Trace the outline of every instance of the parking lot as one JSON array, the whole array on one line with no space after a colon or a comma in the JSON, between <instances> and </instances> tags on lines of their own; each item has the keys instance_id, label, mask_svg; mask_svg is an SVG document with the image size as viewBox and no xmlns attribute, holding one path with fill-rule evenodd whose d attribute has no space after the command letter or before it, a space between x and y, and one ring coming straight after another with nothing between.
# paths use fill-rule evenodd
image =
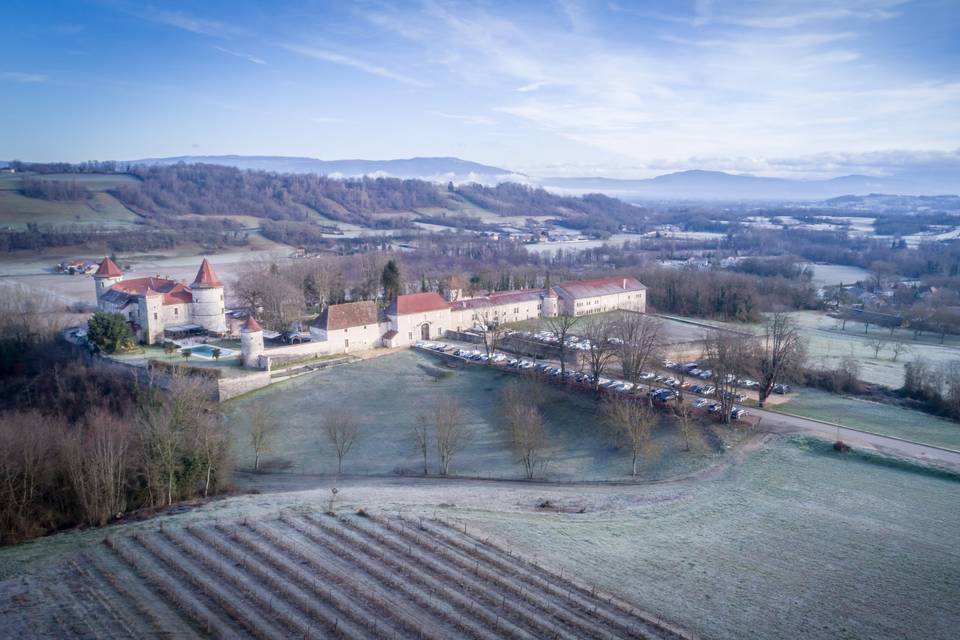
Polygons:
<instances>
[{"instance_id":1,"label":"parking lot","mask_svg":"<svg viewBox=\"0 0 960 640\"><path fill-rule=\"evenodd\" d=\"M693 408L706 414L720 414L720 403L711 397L715 391L713 385L682 381L695 370L697 379L710 378L712 372L699 370L694 363L679 364L669 361L661 362L665 370L645 371L639 376L643 382L635 383L613 377L601 376L597 381L589 372L579 368L566 367L563 372L558 363L550 360L536 360L499 353L489 355L480 347L459 343L421 341L413 345L416 349L436 354L461 363L493 366L505 370L538 377L545 381L557 384L563 384L574 390L618 394L646 395L654 404L663 406L676 398L678 393L686 393L690 398ZM750 413L742 406L734 405L730 416L735 420L746 420ZM737 392L733 400L738 403L747 400L747 395ZM572 344L584 345L585 341L578 340ZM590 346L580 346L579 350L587 350Z\"/></svg>"}]
</instances>

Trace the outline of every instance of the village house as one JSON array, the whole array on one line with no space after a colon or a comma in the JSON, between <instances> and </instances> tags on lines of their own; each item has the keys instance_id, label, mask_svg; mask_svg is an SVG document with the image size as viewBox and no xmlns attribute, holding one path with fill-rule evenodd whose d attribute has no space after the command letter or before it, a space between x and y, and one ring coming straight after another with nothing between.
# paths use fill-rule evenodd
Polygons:
<instances>
[{"instance_id":1,"label":"village house","mask_svg":"<svg viewBox=\"0 0 960 640\"><path fill-rule=\"evenodd\" d=\"M158 276L128 279L116 264L107 256L94 274L98 308L102 311L122 314L126 318L139 341L148 344L162 342L167 336L200 333L219 336L227 332L225 313L224 286L205 257L196 276L191 285Z\"/></svg>"},{"instance_id":2,"label":"village house","mask_svg":"<svg viewBox=\"0 0 960 640\"><path fill-rule=\"evenodd\" d=\"M331 352L337 351L346 353L355 350L369 349L382 344L382 337L387 331L381 323L379 309L374 301L360 301L328 306L310 325L311 340L326 341Z\"/></svg>"}]
</instances>

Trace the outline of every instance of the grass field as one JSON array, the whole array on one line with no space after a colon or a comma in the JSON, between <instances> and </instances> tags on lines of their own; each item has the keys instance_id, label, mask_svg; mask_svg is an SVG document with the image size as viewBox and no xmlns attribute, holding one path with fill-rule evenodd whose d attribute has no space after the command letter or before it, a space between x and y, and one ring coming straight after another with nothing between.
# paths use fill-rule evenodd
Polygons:
<instances>
[{"instance_id":1,"label":"grass field","mask_svg":"<svg viewBox=\"0 0 960 640\"><path fill-rule=\"evenodd\" d=\"M0 228L6 227L16 229L25 228L28 223L51 225L77 225L110 228L131 228L139 224L140 218L107 193L98 192L86 201L54 201L26 197L13 190L0 190Z\"/></svg>"},{"instance_id":2,"label":"grass field","mask_svg":"<svg viewBox=\"0 0 960 640\"><path fill-rule=\"evenodd\" d=\"M530 514L475 509L457 515L472 528L524 553L534 555L549 567L576 567L578 575L616 593L631 595L639 605L715 639L940 638L954 638L960 623L960 563L956 553L960 523L960 482L907 467L879 466L869 459L855 456L842 458L822 442L797 440L764 449L720 480L701 485L688 495L669 490L651 492L645 505L621 511L580 516L561 514L547 519Z\"/></svg>"},{"instance_id":3,"label":"grass field","mask_svg":"<svg viewBox=\"0 0 960 640\"><path fill-rule=\"evenodd\" d=\"M308 474L336 473L336 458L322 431L321 416L332 407L355 407L365 433L345 459L343 472L367 474L419 473L423 466L413 444L412 429L436 397L449 396L459 399L472 439L454 460L452 473L467 476L499 478L523 478L523 471L511 449L509 437L501 423L501 392L516 376L475 366L459 370L447 379L434 380L422 367L438 367L436 359L412 352L402 352L350 365L331 368L263 389L226 403L226 407L240 466L252 467L252 452L249 445L249 418L251 405L269 402L282 429L272 455L272 465ZM550 479L569 480L625 479L630 474L630 459L626 449L618 449L597 417L597 401L549 388L544 410L550 441L545 476ZM711 453L725 441L734 442L745 436L743 429L713 426L716 436L704 441L699 452L682 452L682 443L673 422L664 417L654 436L655 453L643 459L639 472L644 479L663 478L696 471L716 462L721 453ZM435 472L435 456L430 452L431 473Z\"/></svg>"},{"instance_id":4,"label":"grass field","mask_svg":"<svg viewBox=\"0 0 960 640\"><path fill-rule=\"evenodd\" d=\"M848 322L845 330L841 330L839 322L819 312L805 311L791 314L800 326L803 337L807 339L809 357L812 364L835 369L844 356L853 355L862 366L861 379L893 388L902 387L904 374L903 364L916 357L920 357L934 365L960 360L960 337L948 335L943 346L939 342L939 337L929 334L914 341L912 331L899 329L891 333L887 329L873 328L866 334L862 324ZM874 351L868 344L871 340L880 338L888 343L880 352L879 357L874 357ZM896 362L891 347L897 341L906 346L908 351L901 353Z\"/></svg>"},{"instance_id":5,"label":"grass field","mask_svg":"<svg viewBox=\"0 0 960 640\"><path fill-rule=\"evenodd\" d=\"M918 442L960 450L960 423L943 419L924 413L881 403L804 388L790 401L775 407L778 411L837 423L875 433L894 436Z\"/></svg>"}]
</instances>

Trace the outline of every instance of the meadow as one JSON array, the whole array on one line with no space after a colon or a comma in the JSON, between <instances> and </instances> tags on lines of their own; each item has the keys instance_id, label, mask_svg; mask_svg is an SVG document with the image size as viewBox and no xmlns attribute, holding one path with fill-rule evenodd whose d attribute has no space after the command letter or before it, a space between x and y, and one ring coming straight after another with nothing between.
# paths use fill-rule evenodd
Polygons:
<instances>
[{"instance_id":1,"label":"meadow","mask_svg":"<svg viewBox=\"0 0 960 640\"><path fill-rule=\"evenodd\" d=\"M960 561L956 555L960 517L956 505L960 484L955 476L940 476L909 465L880 464L869 456L840 456L825 442L797 439L780 442L755 454L723 478L699 484L688 493L671 488L645 490L645 504L613 512L543 515L478 509L457 513L457 521L554 569L575 567L579 576L711 639L938 638L953 638L960 623Z\"/></svg>"},{"instance_id":2,"label":"meadow","mask_svg":"<svg viewBox=\"0 0 960 640\"><path fill-rule=\"evenodd\" d=\"M269 462L273 467L306 474L336 473L336 457L324 434L320 417L332 407L351 407L364 428L361 438L344 460L344 474L422 474L422 462L414 445L412 427L423 420L422 416L436 398L444 396L458 399L470 434L469 443L454 460L452 474L472 477L520 479L524 474L510 446L510 437L501 423L501 400L503 388L517 376L477 366L451 372L451 376L437 380L424 370L439 366L436 359L413 352L403 352L340 367L335 367L268 387L230 401L225 405L240 467L252 467L252 452L249 442L250 409L254 404L269 403L281 429ZM601 480L630 478L630 457L626 449L618 448L598 416L598 403L593 398L545 388L546 400L541 407L547 424L549 449L545 452L545 477L552 480ZM657 479L695 472L721 459L724 443L736 443L748 434L742 429L714 426L696 451L686 452L672 419L663 416L654 434L652 452L642 460L638 474L644 479ZM431 474L437 470L432 450L430 458Z\"/></svg>"}]
</instances>

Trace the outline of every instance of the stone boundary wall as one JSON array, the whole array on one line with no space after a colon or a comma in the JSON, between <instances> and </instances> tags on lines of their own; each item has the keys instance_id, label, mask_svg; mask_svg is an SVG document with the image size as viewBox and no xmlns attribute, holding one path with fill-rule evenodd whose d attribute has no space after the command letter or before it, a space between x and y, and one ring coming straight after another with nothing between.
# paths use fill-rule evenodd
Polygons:
<instances>
[{"instance_id":1,"label":"stone boundary wall","mask_svg":"<svg viewBox=\"0 0 960 640\"><path fill-rule=\"evenodd\" d=\"M270 371L258 371L256 372L249 372L237 377L223 378L217 381L217 399L222 402L251 391L271 385L271 375Z\"/></svg>"},{"instance_id":2,"label":"stone boundary wall","mask_svg":"<svg viewBox=\"0 0 960 640\"><path fill-rule=\"evenodd\" d=\"M194 378L201 381L212 399L222 402L251 391L268 386L271 382L271 375L269 371L249 371L234 377L223 377L216 379L201 375ZM146 366L119 361L108 358L93 356L90 365L104 369L108 369L133 378L140 384L144 385L153 384L165 390L169 390L172 378L170 374L157 368L150 372ZM184 367L189 376L189 367Z\"/></svg>"}]
</instances>

